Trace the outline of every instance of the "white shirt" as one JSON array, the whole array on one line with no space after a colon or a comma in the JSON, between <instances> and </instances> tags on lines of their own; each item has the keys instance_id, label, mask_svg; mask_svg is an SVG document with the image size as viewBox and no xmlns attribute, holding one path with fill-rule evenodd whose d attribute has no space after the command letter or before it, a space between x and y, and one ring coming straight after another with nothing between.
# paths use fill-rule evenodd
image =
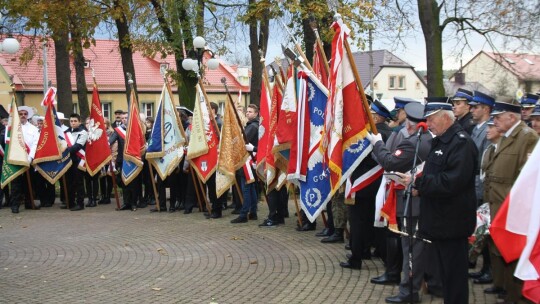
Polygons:
<instances>
[{"instance_id":1,"label":"white shirt","mask_svg":"<svg viewBox=\"0 0 540 304\"><path fill-rule=\"evenodd\" d=\"M518 120L504 135L504 137L509 137L515 128L520 124L521 120Z\"/></svg>"},{"instance_id":2,"label":"white shirt","mask_svg":"<svg viewBox=\"0 0 540 304\"><path fill-rule=\"evenodd\" d=\"M21 121L21 126L24 139L25 143L29 147L30 151L28 154L29 158L33 159L35 155L36 150L39 138L39 132L38 128L27 121L24 125Z\"/></svg>"}]
</instances>

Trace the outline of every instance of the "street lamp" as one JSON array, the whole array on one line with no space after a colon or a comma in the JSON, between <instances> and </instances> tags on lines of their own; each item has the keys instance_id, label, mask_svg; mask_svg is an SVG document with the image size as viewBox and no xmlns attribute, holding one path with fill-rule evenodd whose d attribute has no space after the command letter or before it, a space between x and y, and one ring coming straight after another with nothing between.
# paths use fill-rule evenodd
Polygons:
<instances>
[{"instance_id":1,"label":"street lamp","mask_svg":"<svg viewBox=\"0 0 540 304\"><path fill-rule=\"evenodd\" d=\"M218 68L219 64L219 60L214 57L214 53L210 50L205 48L206 42L204 38L200 36L198 36L193 39L193 45L197 51L190 51L190 56L182 61L182 68L187 71L193 71L198 72L201 66L202 60L205 53L208 52L211 54L211 58L206 62L206 65L209 69L214 70Z\"/></svg>"},{"instance_id":2,"label":"street lamp","mask_svg":"<svg viewBox=\"0 0 540 304\"><path fill-rule=\"evenodd\" d=\"M4 39L4 41L0 43L0 52L4 53L13 54L17 53L20 47L20 45L18 41L11 34L8 28L7 28L3 25L1 25L0 28L0 35L3 34L2 31L3 29L7 29L8 33L6 39ZM3 16L0 12L0 20L1 18L2 20Z\"/></svg>"}]
</instances>

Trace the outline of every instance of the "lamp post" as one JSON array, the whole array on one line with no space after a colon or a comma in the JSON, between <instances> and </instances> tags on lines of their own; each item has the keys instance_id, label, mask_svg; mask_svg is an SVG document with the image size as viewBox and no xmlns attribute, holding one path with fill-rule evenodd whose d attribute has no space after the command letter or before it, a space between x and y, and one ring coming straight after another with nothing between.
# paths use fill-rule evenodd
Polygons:
<instances>
[{"instance_id":1,"label":"lamp post","mask_svg":"<svg viewBox=\"0 0 540 304\"><path fill-rule=\"evenodd\" d=\"M182 68L187 71L192 71L196 72L199 77L200 75L199 71L201 67L203 57L206 52L210 53L212 57L206 62L206 65L209 69L214 70L218 68L219 64L219 60L214 57L214 53L210 50L205 48L206 42L204 38L200 36L198 36L193 39L193 44L195 51L191 50L189 56L182 61Z\"/></svg>"},{"instance_id":2,"label":"lamp post","mask_svg":"<svg viewBox=\"0 0 540 304\"><path fill-rule=\"evenodd\" d=\"M0 43L0 51L3 53L13 54L17 53L20 47L20 45L18 41L12 36L10 31L9 30L9 29L2 25L0 27L0 35L3 34L2 31L3 29L7 29L8 31L7 37ZM0 12L0 20L1 18L2 20L3 16Z\"/></svg>"}]
</instances>

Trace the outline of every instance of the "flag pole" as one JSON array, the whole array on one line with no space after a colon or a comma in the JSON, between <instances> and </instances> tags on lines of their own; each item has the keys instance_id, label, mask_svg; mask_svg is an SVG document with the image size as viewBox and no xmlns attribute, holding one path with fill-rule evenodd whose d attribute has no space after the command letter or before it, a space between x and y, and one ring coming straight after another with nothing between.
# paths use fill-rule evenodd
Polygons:
<instances>
[{"instance_id":1,"label":"flag pole","mask_svg":"<svg viewBox=\"0 0 540 304\"><path fill-rule=\"evenodd\" d=\"M316 45L323 59L325 71L326 71L327 75L329 75L329 70L330 70L327 57L324 50L322 41L319 34L316 21L312 20L310 23L310 25L316 37Z\"/></svg>"},{"instance_id":2,"label":"flag pole","mask_svg":"<svg viewBox=\"0 0 540 304\"><path fill-rule=\"evenodd\" d=\"M194 188L196 193L197 201L199 207L199 211L202 211L202 207L201 198L199 192L199 188L198 181L195 180L195 176L194 175L193 170L189 170L189 174L190 174L192 179L193 185Z\"/></svg>"},{"instance_id":3,"label":"flag pole","mask_svg":"<svg viewBox=\"0 0 540 304\"><path fill-rule=\"evenodd\" d=\"M70 209L69 202L69 198L68 194L66 178L65 179L65 175L66 174L62 175L62 181L64 193L65 200L67 208L68 209Z\"/></svg>"},{"instance_id":4,"label":"flag pole","mask_svg":"<svg viewBox=\"0 0 540 304\"><path fill-rule=\"evenodd\" d=\"M112 182L115 195L116 205L117 205L117 209L121 209L119 197L116 180L116 175L113 169L113 164L111 159L109 162L109 168L111 175Z\"/></svg>"},{"instance_id":5,"label":"flag pole","mask_svg":"<svg viewBox=\"0 0 540 304\"><path fill-rule=\"evenodd\" d=\"M161 211L160 208L160 203L158 194L156 186L155 180L151 163L148 163L148 165L150 176L152 186L154 194L154 196L156 200L156 207L159 213ZM163 183L166 181L162 180L162 184Z\"/></svg>"},{"instance_id":6,"label":"flag pole","mask_svg":"<svg viewBox=\"0 0 540 304\"><path fill-rule=\"evenodd\" d=\"M289 184L291 187L292 185L293 200L295 204L295 207L298 220L300 227L304 226L303 225L303 221L302 221L300 209L296 195L296 188L294 184L290 183Z\"/></svg>"},{"instance_id":7,"label":"flag pole","mask_svg":"<svg viewBox=\"0 0 540 304\"><path fill-rule=\"evenodd\" d=\"M301 48L299 43L298 41L291 32L288 27L284 24L282 20L280 20L281 23L283 28L284 28L289 36L292 40L294 44L296 49L300 55L304 60L306 67L312 72L313 72L313 68L307 59L306 55L305 54Z\"/></svg>"},{"instance_id":8,"label":"flag pole","mask_svg":"<svg viewBox=\"0 0 540 304\"><path fill-rule=\"evenodd\" d=\"M369 104L368 104L359 74L351 51L350 46L347 39L344 39L344 44L347 54L353 73L357 87L361 97L365 113L366 113L368 118L369 124L371 128L371 132L374 134L378 134L378 132L371 113Z\"/></svg>"}]
</instances>

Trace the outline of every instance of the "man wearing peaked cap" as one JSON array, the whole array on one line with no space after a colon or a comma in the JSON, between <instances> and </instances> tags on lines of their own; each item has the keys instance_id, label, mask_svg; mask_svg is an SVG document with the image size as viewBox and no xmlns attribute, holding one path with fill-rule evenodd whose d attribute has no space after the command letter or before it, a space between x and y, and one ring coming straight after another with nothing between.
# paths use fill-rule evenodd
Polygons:
<instances>
[{"instance_id":1,"label":"man wearing peaked cap","mask_svg":"<svg viewBox=\"0 0 540 304\"><path fill-rule=\"evenodd\" d=\"M490 113L495 103L495 99L488 95L478 91L475 91L472 99L469 103L471 110L472 118L475 124L471 134L471 137L477 147L479 154L479 163L481 163L485 149L491 144L486 136L488 128L487 123L490 117ZM474 278L473 283L478 284L487 284L492 282L490 258L487 246L482 249L483 261L483 265L480 271L469 274L470 278ZM483 184L480 178L479 170L477 173L475 182L478 205L479 207L483 202ZM476 263L476 259L470 263Z\"/></svg>"},{"instance_id":2,"label":"man wearing peaked cap","mask_svg":"<svg viewBox=\"0 0 540 304\"><path fill-rule=\"evenodd\" d=\"M404 133L401 142L398 143L394 150L389 150L387 146L374 135L370 134L366 137L374 144L373 152L373 156L386 172L406 172L412 169L415 156L416 144L420 140L419 148L417 158L417 165L423 162L426 158L430 148L432 136L429 132L424 132L418 139L417 132L417 124L424 121L424 106L419 103L408 103L404 109L407 117L405 121L405 126L400 133ZM418 241L413 243L413 294L411 295L409 289L410 280L408 275L403 276L399 285L399 293L395 296L386 298L386 303L407 303L411 301L419 302L419 293L424 276L425 259L424 254L424 243ZM395 212L397 217L399 229L405 231L404 220L407 215L405 211L404 189L395 190L389 185L388 191L395 191ZM402 257L402 267L401 272L405 274L409 273L410 269L408 261L409 243L409 238L401 238L401 247L396 249L402 252L397 252L398 256ZM419 214L419 207L420 201L418 197L414 197L411 202L412 226L414 232ZM388 277L392 275L391 264L387 262L384 276L371 279L371 283L382 284L382 277ZM387 253L389 258L393 255L388 250L393 248L394 239L397 235L387 237Z\"/></svg>"},{"instance_id":3,"label":"man wearing peaked cap","mask_svg":"<svg viewBox=\"0 0 540 304\"><path fill-rule=\"evenodd\" d=\"M530 116L531 118L531 127L536 131L539 136L540 134L540 104L538 105L536 105L533 111Z\"/></svg>"},{"instance_id":4,"label":"man wearing peaked cap","mask_svg":"<svg viewBox=\"0 0 540 304\"><path fill-rule=\"evenodd\" d=\"M522 97L521 102L521 118L527 125L527 126L531 127L531 120L530 116L538 102L540 96L536 94L533 94L529 93Z\"/></svg>"},{"instance_id":5,"label":"man wearing peaked cap","mask_svg":"<svg viewBox=\"0 0 540 304\"><path fill-rule=\"evenodd\" d=\"M454 109L453 107L454 114L456 117L457 122L461 125L464 130L471 134L474 127L474 123L472 118L472 114L470 112L470 107L469 102L473 101L473 93L467 90L459 88L451 99Z\"/></svg>"},{"instance_id":6,"label":"man wearing peaked cap","mask_svg":"<svg viewBox=\"0 0 540 304\"><path fill-rule=\"evenodd\" d=\"M387 125L386 121L392 118L392 116L390 112L380 101L376 100L371 104L371 112L378 132L383 134L383 137L388 138L392 132L391 128Z\"/></svg>"},{"instance_id":7,"label":"man wearing peaked cap","mask_svg":"<svg viewBox=\"0 0 540 304\"><path fill-rule=\"evenodd\" d=\"M430 97L425 107L424 116L427 120L428 127L437 137L433 139L422 173L414 182L414 188L413 195L420 196L420 206L418 234L422 237L431 241L430 249L434 254L434 264L441 268L442 284L445 303L469 303L468 282L468 238L474 230L476 223L476 208L477 204L475 188L475 177L478 166L478 159L476 146L469 136L455 119L451 104L444 102L444 99ZM409 184L411 179L409 174L401 174L403 183Z\"/></svg>"},{"instance_id":8,"label":"man wearing peaked cap","mask_svg":"<svg viewBox=\"0 0 540 304\"><path fill-rule=\"evenodd\" d=\"M499 141L491 161L485 168L484 190L485 200L490 203L490 215L493 222L506 197L509 193L522 168L536 144L539 136L521 120L521 105L515 100L509 99L502 101L497 101L491 114L494 119L495 126L503 135ZM497 247L504 245L495 243L497 235L493 228L495 223L492 222L491 235L493 241L489 241L493 276L493 286L485 290L486 293L499 293L505 289L507 293L504 301L518 303L523 301L521 293L523 282L513 276L518 261L506 263Z\"/></svg>"},{"instance_id":9,"label":"man wearing peaked cap","mask_svg":"<svg viewBox=\"0 0 540 304\"><path fill-rule=\"evenodd\" d=\"M397 111L396 118L397 118L396 125L397 126L392 126L390 127L394 127L395 131L399 131L403 126L406 116L406 114L404 110L405 105L409 103L412 103L419 102L415 100L410 98L398 97L394 97L395 106L394 111Z\"/></svg>"}]
</instances>

